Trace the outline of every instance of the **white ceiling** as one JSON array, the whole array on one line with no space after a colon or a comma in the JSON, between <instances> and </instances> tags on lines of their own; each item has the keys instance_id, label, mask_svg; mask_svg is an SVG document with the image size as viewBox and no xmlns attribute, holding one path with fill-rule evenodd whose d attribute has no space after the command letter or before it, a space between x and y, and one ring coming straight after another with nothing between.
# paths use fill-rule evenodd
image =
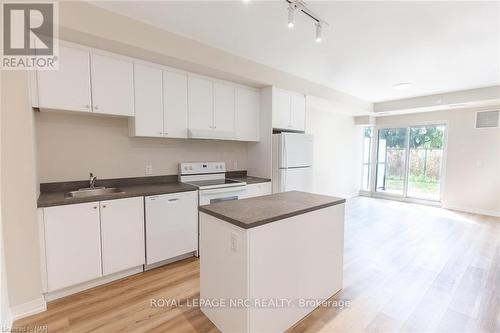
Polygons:
<instances>
[{"instance_id":1,"label":"white ceiling","mask_svg":"<svg viewBox=\"0 0 500 333\"><path fill-rule=\"evenodd\" d=\"M247 2L237 1L99 1L97 5L170 31L330 87L368 101L375 102L496 85L500 85L500 2L440 2L381 2L377 1L365 2L309 1L310 7L331 25L323 31L323 43L315 43L313 22L304 15L297 15L294 29L287 28L287 5L284 1L253 1ZM401 82L413 82L413 88L402 91L394 90L391 86Z\"/></svg>"}]
</instances>

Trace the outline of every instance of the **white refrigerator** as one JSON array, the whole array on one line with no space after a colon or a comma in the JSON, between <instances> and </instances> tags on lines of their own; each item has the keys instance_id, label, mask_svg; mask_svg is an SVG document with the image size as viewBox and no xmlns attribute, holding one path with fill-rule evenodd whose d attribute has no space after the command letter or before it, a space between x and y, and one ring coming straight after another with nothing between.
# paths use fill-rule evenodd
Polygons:
<instances>
[{"instance_id":1,"label":"white refrigerator","mask_svg":"<svg viewBox=\"0 0 500 333\"><path fill-rule=\"evenodd\" d=\"M273 134L273 193L283 192L296 190L308 192L312 191L312 185L313 145L313 135L294 133L281 133L279 134Z\"/></svg>"}]
</instances>

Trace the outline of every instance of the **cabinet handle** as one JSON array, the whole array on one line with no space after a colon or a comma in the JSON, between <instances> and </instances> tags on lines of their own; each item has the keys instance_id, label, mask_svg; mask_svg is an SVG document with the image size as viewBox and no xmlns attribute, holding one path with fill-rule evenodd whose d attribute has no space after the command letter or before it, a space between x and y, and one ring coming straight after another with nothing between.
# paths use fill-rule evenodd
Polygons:
<instances>
[{"instance_id":1,"label":"cabinet handle","mask_svg":"<svg viewBox=\"0 0 500 333\"><path fill-rule=\"evenodd\" d=\"M168 135L168 132L165 132L162 134L167 135Z\"/></svg>"},{"instance_id":2,"label":"cabinet handle","mask_svg":"<svg viewBox=\"0 0 500 333\"><path fill-rule=\"evenodd\" d=\"M106 208L106 205L101 206L104 208Z\"/></svg>"},{"instance_id":3,"label":"cabinet handle","mask_svg":"<svg viewBox=\"0 0 500 333\"><path fill-rule=\"evenodd\" d=\"M98 106L97 105L93 107L95 108L93 109L98 110Z\"/></svg>"},{"instance_id":4,"label":"cabinet handle","mask_svg":"<svg viewBox=\"0 0 500 333\"><path fill-rule=\"evenodd\" d=\"M88 104L84 106L84 108L89 109L90 108L90 104L89 106Z\"/></svg>"},{"instance_id":5,"label":"cabinet handle","mask_svg":"<svg viewBox=\"0 0 500 333\"><path fill-rule=\"evenodd\" d=\"M96 205L95 207L94 205L93 209L97 209Z\"/></svg>"},{"instance_id":6,"label":"cabinet handle","mask_svg":"<svg viewBox=\"0 0 500 333\"><path fill-rule=\"evenodd\" d=\"M177 198L173 198L175 199L168 199L169 202L172 202L180 200Z\"/></svg>"}]
</instances>

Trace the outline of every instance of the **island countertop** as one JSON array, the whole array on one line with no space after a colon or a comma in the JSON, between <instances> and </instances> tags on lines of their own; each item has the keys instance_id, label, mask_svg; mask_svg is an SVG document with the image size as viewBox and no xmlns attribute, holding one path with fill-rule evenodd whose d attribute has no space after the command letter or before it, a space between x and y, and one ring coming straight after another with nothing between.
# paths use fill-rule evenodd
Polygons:
<instances>
[{"instance_id":1,"label":"island countertop","mask_svg":"<svg viewBox=\"0 0 500 333\"><path fill-rule=\"evenodd\" d=\"M345 203L345 199L341 198L297 191L285 192L239 200L220 202L199 207L200 211L245 229L248 229L269 223L335 205Z\"/></svg>"}]
</instances>

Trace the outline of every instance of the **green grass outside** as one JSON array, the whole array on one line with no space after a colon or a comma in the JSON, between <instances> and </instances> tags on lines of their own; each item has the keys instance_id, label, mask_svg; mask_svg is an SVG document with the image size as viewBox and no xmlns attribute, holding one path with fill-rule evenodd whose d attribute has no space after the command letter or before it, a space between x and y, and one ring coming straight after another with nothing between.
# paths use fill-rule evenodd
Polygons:
<instances>
[{"instance_id":1,"label":"green grass outside","mask_svg":"<svg viewBox=\"0 0 500 333\"><path fill-rule=\"evenodd\" d=\"M439 198L439 193L440 189L439 186L439 182L425 181L420 181L416 179L410 179L409 184L409 190L408 188L409 195L425 196L426 197ZM386 192L402 192L404 187L404 182L400 179L386 179Z\"/></svg>"}]
</instances>

